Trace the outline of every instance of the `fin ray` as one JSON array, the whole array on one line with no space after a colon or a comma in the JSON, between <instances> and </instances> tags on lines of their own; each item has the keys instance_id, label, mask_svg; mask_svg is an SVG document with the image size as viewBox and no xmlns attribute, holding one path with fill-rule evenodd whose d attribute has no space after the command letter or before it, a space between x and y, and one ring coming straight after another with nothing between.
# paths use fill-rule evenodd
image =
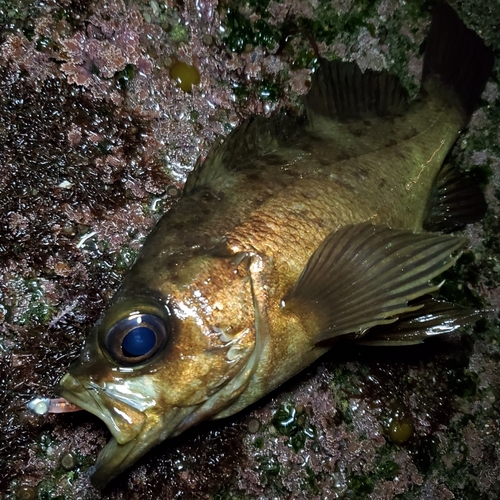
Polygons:
<instances>
[{"instance_id":1,"label":"fin ray","mask_svg":"<svg viewBox=\"0 0 500 500\"><path fill-rule=\"evenodd\" d=\"M365 330L375 325L394 322L398 315L414 310L416 306L408 305L408 301L435 291L437 287L429 284L429 280L440 274L454 264L457 257L452 255L465 243L465 238L428 234L415 234L409 231L391 229L386 226L376 226L365 223L344 227L330 234L312 255L293 289L284 298L285 306L293 309L313 312L318 322L318 330L315 334L315 343L340 335Z\"/></svg>"},{"instance_id":2,"label":"fin ray","mask_svg":"<svg viewBox=\"0 0 500 500\"><path fill-rule=\"evenodd\" d=\"M362 345L373 346L400 346L417 344L432 336L450 333L465 325L471 325L484 316L484 311L460 306L428 297L419 301L416 310L406 313L395 322L389 325L376 326L356 342Z\"/></svg>"},{"instance_id":3,"label":"fin ray","mask_svg":"<svg viewBox=\"0 0 500 500\"><path fill-rule=\"evenodd\" d=\"M406 90L400 83L397 77L385 71L381 72L370 70L362 71L356 63L352 62L330 61L320 58L320 69L314 74L311 89L304 99L309 122L314 128L314 116L318 115L343 121L352 119L403 113L406 108L408 95Z\"/></svg>"},{"instance_id":4,"label":"fin ray","mask_svg":"<svg viewBox=\"0 0 500 500\"><path fill-rule=\"evenodd\" d=\"M475 181L462 173L456 168L449 164L445 164L441 169L436 179L427 205L425 218L423 226L426 230L451 232L462 227L466 224L476 222L482 219L486 211L487 206L483 192Z\"/></svg>"}]
</instances>

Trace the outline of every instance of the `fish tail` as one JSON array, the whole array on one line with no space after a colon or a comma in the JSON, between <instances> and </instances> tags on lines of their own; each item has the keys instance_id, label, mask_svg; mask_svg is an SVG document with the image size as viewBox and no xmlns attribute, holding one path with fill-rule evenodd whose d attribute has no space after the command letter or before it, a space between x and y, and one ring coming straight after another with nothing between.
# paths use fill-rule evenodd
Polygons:
<instances>
[{"instance_id":1,"label":"fish tail","mask_svg":"<svg viewBox=\"0 0 500 500\"><path fill-rule=\"evenodd\" d=\"M436 7L426 44L423 69L423 88L426 89L426 85L429 81L438 79L447 90L452 89L464 113L464 121L468 120L478 102L493 68L494 58L492 48L486 46L483 40L473 31L467 28L452 8L444 2Z\"/></svg>"}]
</instances>

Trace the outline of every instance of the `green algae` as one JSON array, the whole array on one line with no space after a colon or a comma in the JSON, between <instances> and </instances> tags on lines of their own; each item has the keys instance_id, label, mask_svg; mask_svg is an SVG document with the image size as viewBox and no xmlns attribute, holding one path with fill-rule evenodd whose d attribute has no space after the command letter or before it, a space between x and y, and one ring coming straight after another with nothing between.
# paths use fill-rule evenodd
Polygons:
<instances>
[{"instance_id":1,"label":"green algae","mask_svg":"<svg viewBox=\"0 0 500 500\"><path fill-rule=\"evenodd\" d=\"M124 69L116 73L114 76L120 88L124 90L128 89L131 83L136 76L137 72L135 66L131 64L127 64Z\"/></svg>"},{"instance_id":2,"label":"green algae","mask_svg":"<svg viewBox=\"0 0 500 500\"><path fill-rule=\"evenodd\" d=\"M485 308L485 301L473 287L477 287L484 274L485 268L482 257L477 258L479 252L468 250L462 254L453 267L443 273L432 282L438 284L445 280L439 290L439 297L449 302L466 307L480 309Z\"/></svg>"},{"instance_id":3,"label":"green algae","mask_svg":"<svg viewBox=\"0 0 500 500\"><path fill-rule=\"evenodd\" d=\"M450 3L469 27L481 35L485 39L488 44L492 44L496 47L500 46L500 32L498 29L498 2L493 2L487 3L474 0L451 0ZM498 69L498 60L497 67Z\"/></svg>"},{"instance_id":4,"label":"green algae","mask_svg":"<svg viewBox=\"0 0 500 500\"><path fill-rule=\"evenodd\" d=\"M11 283L11 287L16 290L18 296L22 296L27 303L23 304L11 304L6 306L6 319L16 325L21 326L29 325L34 326L42 325L46 323L52 318L56 311L55 305L47 298L45 289L42 280L20 278ZM23 312L18 313L18 308Z\"/></svg>"},{"instance_id":5,"label":"green algae","mask_svg":"<svg viewBox=\"0 0 500 500\"><path fill-rule=\"evenodd\" d=\"M119 271L123 271L124 272L129 269L135 260L138 253L138 251L133 249L128 246L122 246L119 251L113 254L114 267Z\"/></svg>"},{"instance_id":6,"label":"green algae","mask_svg":"<svg viewBox=\"0 0 500 500\"><path fill-rule=\"evenodd\" d=\"M394 479L394 477L398 475L400 471L400 466L395 462L391 460L383 462L378 466L377 472L379 476L383 479L390 480Z\"/></svg>"},{"instance_id":7,"label":"green algae","mask_svg":"<svg viewBox=\"0 0 500 500\"><path fill-rule=\"evenodd\" d=\"M478 261L478 265L481 269L481 276L486 286L494 288L500 281L500 240L498 235L500 234L500 219L495 212L489 211L486 215L483 221L484 235L482 242L481 257Z\"/></svg>"},{"instance_id":8,"label":"green algae","mask_svg":"<svg viewBox=\"0 0 500 500\"><path fill-rule=\"evenodd\" d=\"M13 33L19 30L25 35L28 40L32 40L35 33L33 19L37 17L39 8L36 2L25 0L14 2L10 0L0 0L0 43L7 33Z\"/></svg>"},{"instance_id":9,"label":"green algae","mask_svg":"<svg viewBox=\"0 0 500 500\"><path fill-rule=\"evenodd\" d=\"M306 479L302 483L301 491L310 491L313 495L318 495L321 491L318 485L318 481L316 476L314 472L310 466L306 466Z\"/></svg>"},{"instance_id":10,"label":"green algae","mask_svg":"<svg viewBox=\"0 0 500 500\"><path fill-rule=\"evenodd\" d=\"M169 6L164 2L158 2L155 0L140 5L141 10L144 17L147 22L158 24L166 34L169 42L175 46L181 44L188 42L190 38L190 30L188 25L182 19L178 8Z\"/></svg>"},{"instance_id":11,"label":"green algae","mask_svg":"<svg viewBox=\"0 0 500 500\"><path fill-rule=\"evenodd\" d=\"M376 485L384 481L394 481L401 472L401 468L395 461L391 459L392 449L390 446L384 446L377 450L377 455L374 470L363 474L353 473L348 476L347 481L347 489L343 498L360 500L368 497L373 492Z\"/></svg>"},{"instance_id":12,"label":"green algae","mask_svg":"<svg viewBox=\"0 0 500 500\"><path fill-rule=\"evenodd\" d=\"M244 84L233 84L232 89L234 95L237 100L243 103L247 100L255 97L264 102L273 102L277 103L284 95L284 90L282 82L285 81L284 75L280 82L267 79L258 80L254 80Z\"/></svg>"},{"instance_id":13,"label":"green algae","mask_svg":"<svg viewBox=\"0 0 500 500\"><path fill-rule=\"evenodd\" d=\"M354 498L359 499L364 498L373 492L375 483L373 475L353 475L349 478L348 485L349 490L348 490L345 498Z\"/></svg>"},{"instance_id":14,"label":"green algae","mask_svg":"<svg viewBox=\"0 0 500 500\"><path fill-rule=\"evenodd\" d=\"M339 36L343 37L345 36L354 39L362 28L373 29L371 21L368 19L377 14L376 13L377 2L370 0L354 2L349 10L342 13L337 10L332 8L331 2L327 0L320 0L314 11L314 19L309 19L301 18L299 22L301 26L306 32L310 33L317 42L322 42L330 44L336 41Z\"/></svg>"},{"instance_id":15,"label":"green algae","mask_svg":"<svg viewBox=\"0 0 500 500\"><path fill-rule=\"evenodd\" d=\"M36 49L40 52L47 52L51 50L58 48L57 44L52 38L48 37L39 37L36 43Z\"/></svg>"},{"instance_id":16,"label":"green algae","mask_svg":"<svg viewBox=\"0 0 500 500\"><path fill-rule=\"evenodd\" d=\"M308 416L304 408L298 408L290 404L284 404L273 414L272 423L278 433L288 438L286 442L287 446L291 447L296 453L303 448L307 439L314 439L316 435L316 428L312 425L308 424Z\"/></svg>"},{"instance_id":17,"label":"green algae","mask_svg":"<svg viewBox=\"0 0 500 500\"><path fill-rule=\"evenodd\" d=\"M249 6L254 8L257 15L258 19L252 22L240 12L239 6L239 2L233 0L227 7L225 23L227 33L223 38L223 42L228 49L233 52L240 53L244 52L249 47L254 47L259 46L266 49L270 49L276 46L280 41L282 37L282 32L280 28L269 23L269 14L266 9L269 2L268 0L253 0L247 3Z\"/></svg>"},{"instance_id":18,"label":"green algae","mask_svg":"<svg viewBox=\"0 0 500 500\"><path fill-rule=\"evenodd\" d=\"M264 445L264 439L261 437L257 437L253 442L253 446L257 449L263 449Z\"/></svg>"}]
</instances>

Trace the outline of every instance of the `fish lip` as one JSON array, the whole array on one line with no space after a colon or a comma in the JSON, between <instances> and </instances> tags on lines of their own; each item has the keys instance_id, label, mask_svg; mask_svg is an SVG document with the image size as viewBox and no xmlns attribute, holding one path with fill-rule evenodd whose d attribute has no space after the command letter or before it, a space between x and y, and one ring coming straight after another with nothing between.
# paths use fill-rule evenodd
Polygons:
<instances>
[{"instance_id":1,"label":"fish lip","mask_svg":"<svg viewBox=\"0 0 500 500\"><path fill-rule=\"evenodd\" d=\"M112 397L102 389L99 385L91 382L86 385L68 372L62 378L55 388L55 393L64 398L69 402L76 405L94 415L102 420L118 443L122 445L136 438L141 432L146 420L146 415L125 404L129 413L135 416L137 423L133 424L133 419L125 412L116 407L121 404L123 407L123 402ZM101 392L110 403L114 404L113 408L116 415L115 417L105 403L106 399L102 400L100 396ZM122 419L125 421L125 425L120 425Z\"/></svg>"},{"instance_id":2,"label":"fish lip","mask_svg":"<svg viewBox=\"0 0 500 500\"><path fill-rule=\"evenodd\" d=\"M91 481L96 488L102 489L113 479L126 469L131 466L154 446L160 443L169 437L177 434L177 429L184 424L200 405L195 405L183 407L170 407L168 411L164 411L160 414L153 414L150 419L148 414L140 412L144 420L135 428L133 433L127 432L122 433L108 407L108 403L119 405L125 403L114 398L95 382L82 381L77 377L68 372L63 377L54 389L56 393L70 402L77 405L101 419L112 433L112 437L100 452L95 465ZM131 414L138 411L133 408L129 408Z\"/></svg>"},{"instance_id":3,"label":"fish lip","mask_svg":"<svg viewBox=\"0 0 500 500\"><path fill-rule=\"evenodd\" d=\"M119 444L113 436L99 453L95 464L93 467L93 472L90 479L93 486L97 489L101 490L111 481L123 471L129 465L122 465L126 458L136 445L135 441L130 441L123 445ZM123 456L123 457L118 464L114 463L111 466L108 459L108 455L114 456L118 448Z\"/></svg>"},{"instance_id":4,"label":"fish lip","mask_svg":"<svg viewBox=\"0 0 500 500\"><path fill-rule=\"evenodd\" d=\"M68 389L62 385L63 379L68 375L67 373L55 387L54 390L55 394L65 399L70 403L75 405L85 410L103 420L103 419L96 406L99 406L99 402L95 400L95 398L92 393L87 389L80 383L81 388L79 392L73 391ZM85 391L86 396L91 396L92 400L97 404L93 405L85 398L81 397L79 393Z\"/></svg>"},{"instance_id":5,"label":"fish lip","mask_svg":"<svg viewBox=\"0 0 500 500\"><path fill-rule=\"evenodd\" d=\"M197 406L190 406L186 407L172 407L170 412L162 414L159 420L145 425L137 437L121 445L113 436L99 454L94 468L94 472L90 480L95 488L102 489L111 481L122 472L133 465L142 456L148 452L153 447L161 443L169 437L176 435L175 430L179 427L180 423L184 422Z\"/></svg>"}]
</instances>

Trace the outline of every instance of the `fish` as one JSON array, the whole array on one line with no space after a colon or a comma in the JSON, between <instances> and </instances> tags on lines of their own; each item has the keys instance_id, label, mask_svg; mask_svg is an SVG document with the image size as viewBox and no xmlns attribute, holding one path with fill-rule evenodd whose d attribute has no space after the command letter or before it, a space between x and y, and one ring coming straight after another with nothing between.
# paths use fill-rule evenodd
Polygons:
<instances>
[{"instance_id":1,"label":"fish","mask_svg":"<svg viewBox=\"0 0 500 500\"><path fill-rule=\"evenodd\" d=\"M414 101L393 74L360 69L355 63L321 59L304 102L304 113L281 112L270 118L253 116L214 145L204 160L199 160L187 180L180 200L160 219L86 342L80 355L54 389L63 399L101 418L113 435L98 457L91 480L94 486L101 489L156 445L203 421L232 416L272 391L332 348L340 337L369 345L411 345L475 322L481 313L436 299L440 275L454 264L468 240L452 233L483 216L486 206L482 191L457 169L444 160L471 116L493 67L493 54L477 34L467 28L448 4L442 4L435 12L427 40L421 89Z\"/></svg>"}]
</instances>

